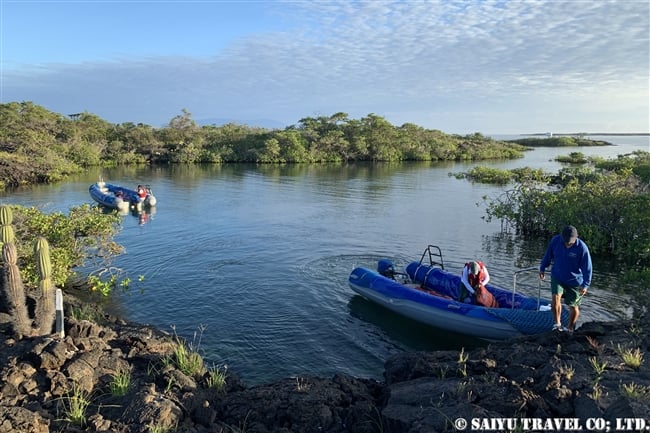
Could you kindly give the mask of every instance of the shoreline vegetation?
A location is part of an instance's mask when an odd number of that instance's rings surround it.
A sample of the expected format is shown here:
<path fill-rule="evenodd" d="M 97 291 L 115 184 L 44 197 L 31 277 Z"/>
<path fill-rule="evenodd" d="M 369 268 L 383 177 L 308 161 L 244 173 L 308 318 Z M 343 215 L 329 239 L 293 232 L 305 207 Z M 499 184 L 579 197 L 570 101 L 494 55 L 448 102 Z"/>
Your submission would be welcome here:
<path fill-rule="evenodd" d="M 526 136 L 573 136 L 577 137 L 594 136 L 650 136 L 650 132 L 640 133 L 621 133 L 613 132 L 609 133 L 599 132 L 580 132 L 578 133 L 541 133 L 521 134 L 519 135 Z"/>
<path fill-rule="evenodd" d="M 0 172 L 0 189 L 65 180 L 68 175 L 92 166 L 111 166 L 143 164 L 208 163 L 216 164 L 235 163 L 276 164 L 307 163 L 348 163 L 361 161 L 382 162 L 417 161 L 476 161 L 520 158 L 532 147 L 513 141 L 494 140 L 479 133 L 465 135 L 447 134 L 439 130 L 427 129 L 409 122 L 397 127 L 374 113 L 360 119 L 351 119 L 343 111 L 330 116 L 306 117 L 283 129 L 268 129 L 232 123 L 221 125 L 197 125 L 188 111 L 184 109 L 165 126 L 157 128 L 141 123 L 112 124 L 89 112 L 65 116 L 29 102 L 12 102 L 0 105 Z M 562 138 L 545 142 L 571 145 L 574 139 Z M 581 144 L 600 145 L 605 144 L 579 138 Z"/>
<path fill-rule="evenodd" d="M 612 143 L 600 140 L 587 139 L 582 137 L 570 136 L 564 136 L 560 137 L 552 136 L 554 137 L 534 138 L 520 138 L 509 140 L 508 141 L 528 147 L 580 147 L 603 146 L 609 146 L 613 145 Z"/>

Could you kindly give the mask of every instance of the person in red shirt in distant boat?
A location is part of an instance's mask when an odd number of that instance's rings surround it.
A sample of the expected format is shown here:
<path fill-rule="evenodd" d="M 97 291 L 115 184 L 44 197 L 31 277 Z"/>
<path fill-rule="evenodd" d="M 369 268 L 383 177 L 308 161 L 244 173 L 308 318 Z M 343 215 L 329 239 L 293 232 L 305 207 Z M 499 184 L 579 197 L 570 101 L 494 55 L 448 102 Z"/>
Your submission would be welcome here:
<path fill-rule="evenodd" d="M 137 189 L 137 193 L 139 197 L 143 199 L 146 198 L 147 194 L 147 192 L 145 188 L 141 185 L 138 185 Z"/>
<path fill-rule="evenodd" d="M 498 304 L 495 298 L 485 287 L 490 280 L 490 275 L 484 263 L 480 261 L 472 261 L 465 264 L 461 277 L 461 282 L 459 288 L 459 302 L 472 303 L 486 307 L 497 308 Z"/>

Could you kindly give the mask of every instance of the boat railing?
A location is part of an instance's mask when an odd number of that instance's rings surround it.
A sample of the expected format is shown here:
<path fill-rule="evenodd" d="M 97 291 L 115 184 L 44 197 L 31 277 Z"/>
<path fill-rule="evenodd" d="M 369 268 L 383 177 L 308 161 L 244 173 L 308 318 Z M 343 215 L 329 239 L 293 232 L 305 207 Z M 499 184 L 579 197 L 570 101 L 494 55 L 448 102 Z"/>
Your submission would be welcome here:
<path fill-rule="evenodd" d="M 421 257 L 419 264 L 422 265 L 425 259 L 428 258 L 430 267 L 439 266 L 444 270 L 444 262 L 442 257 L 442 253 L 440 247 L 433 245 L 428 245 L 424 251 Z"/>
<path fill-rule="evenodd" d="M 517 289 L 517 278 L 519 274 L 527 272 L 535 271 L 539 273 L 539 267 L 530 267 L 528 268 L 524 268 L 514 272 L 513 277 L 513 287 L 511 307 L 513 310 L 515 306 L 515 296 Z M 537 306 L 537 310 L 539 311 L 541 300 L 541 283 L 542 285 L 541 279 L 538 278 L 538 289 Z"/>

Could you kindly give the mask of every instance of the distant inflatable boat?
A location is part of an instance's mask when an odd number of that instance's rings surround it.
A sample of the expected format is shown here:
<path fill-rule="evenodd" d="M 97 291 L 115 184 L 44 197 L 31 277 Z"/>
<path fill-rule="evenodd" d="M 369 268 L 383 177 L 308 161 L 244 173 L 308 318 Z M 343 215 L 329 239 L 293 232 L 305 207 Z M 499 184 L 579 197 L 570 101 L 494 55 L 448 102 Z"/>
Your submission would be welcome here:
<path fill-rule="evenodd" d="M 497 309 L 457 301 L 461 276 L 445 271 L 440 247 L 429 245 L 418 262 L 413 262 L 407 265 L 404 273 L 395 272 L 390 260 L 383 259 L 379 261 L 377 271 L 361 267 L 354 269 L 349 277 L 349 284 L 352 290 L 369 300 L 385 307 L 397 313 L 430 326 L 491 341 L 502 340 L 518 336 L 545 333 L 551 331 L 555 322 L 551 310 L 549 301 L 516 293 L 516 272 L 513 290 L 508 290 L 488 284 L 485 288 L 494 296 L 498 303 Z M 568 311 L 563 306 L 562 321 L 568 323 Z M 533 271 L 537 268 L 529 268 L 521 271 Z M 423 263 L 428 256 L 429 263 Z"/>
<path fill-rule="evenodd" d="M 157 201 L 149 186 L 139 186 L 138 191 L 100 181 L 88 187 L 91 198 L 101 205 L 110 208 L 117 209 L 121 211 L 127 211 L 131 208 L 140 209 L 144 206 L 155 206 Z"/>

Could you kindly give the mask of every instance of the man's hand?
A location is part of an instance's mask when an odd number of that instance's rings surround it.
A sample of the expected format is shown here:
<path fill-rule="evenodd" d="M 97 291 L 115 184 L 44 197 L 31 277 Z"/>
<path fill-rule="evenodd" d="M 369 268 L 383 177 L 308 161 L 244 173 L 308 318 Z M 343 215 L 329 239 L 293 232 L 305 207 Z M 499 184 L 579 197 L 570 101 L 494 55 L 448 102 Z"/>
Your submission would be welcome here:
<path fill-rule="evenodd" d="M 539 276 L 540 280 L 543 280 L 541 281 L 545 280 L 545 273 L 540 271 Z"/>

